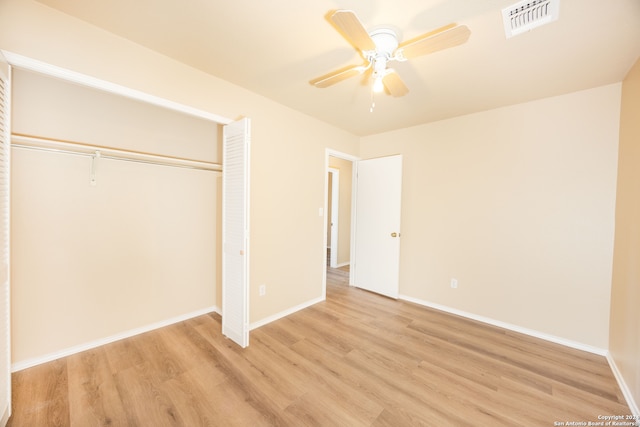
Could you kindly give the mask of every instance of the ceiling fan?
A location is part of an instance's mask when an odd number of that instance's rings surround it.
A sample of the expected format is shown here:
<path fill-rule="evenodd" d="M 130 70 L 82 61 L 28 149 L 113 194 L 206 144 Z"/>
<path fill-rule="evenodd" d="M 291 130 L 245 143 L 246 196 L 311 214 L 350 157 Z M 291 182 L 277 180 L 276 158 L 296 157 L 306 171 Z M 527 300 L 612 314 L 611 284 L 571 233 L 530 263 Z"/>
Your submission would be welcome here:
<path fill-rule="evenodd" d="M 464 25 L 449 24 L 405 42 L 399 44 L 398 35 L 392 28 L 380 27 L 368 32 L 352 10 L 338 10 L 330 15 L 330 19 L 346 38 L 361 54 L 365 60 L 364 65 L 351 66 L 335 71 L 310 81 L 311 84 L 319 88 L 325 88 L 349 78 L 372 70 L 373 92 L 382 92 L 386 88 L 389 94 L 395 97 L 399 97 L 407 94 L 409 90 L 403 81 L 395 70 L 386 66 L 392 61 L 404 61 L 416 57 L 452 47 L 465 43 L 470 35 L 470 30 Z"/>

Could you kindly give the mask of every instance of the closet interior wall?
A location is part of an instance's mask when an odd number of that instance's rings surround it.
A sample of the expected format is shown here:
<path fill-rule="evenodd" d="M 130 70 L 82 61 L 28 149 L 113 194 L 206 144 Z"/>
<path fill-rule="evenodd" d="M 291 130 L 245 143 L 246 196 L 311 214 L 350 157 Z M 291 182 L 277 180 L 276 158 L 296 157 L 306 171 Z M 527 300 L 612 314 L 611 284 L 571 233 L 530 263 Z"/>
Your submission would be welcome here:
<path fill-rule="evenodd" d="M 217 310 L 220 302 L 221 173 L 213 171 L 79 155 L 68 152 L 25 149 L 16 143 L 11 152 L 12 314 L 12 357 L 14 370 L 29 366 L 84 348 L 178 319 Z M 16 69 L 13 78 L 12 127 L 14 135 L 66 141 L 208 163 L 220 163 L 220 125 L 210 121 L 30 72 Z"/>

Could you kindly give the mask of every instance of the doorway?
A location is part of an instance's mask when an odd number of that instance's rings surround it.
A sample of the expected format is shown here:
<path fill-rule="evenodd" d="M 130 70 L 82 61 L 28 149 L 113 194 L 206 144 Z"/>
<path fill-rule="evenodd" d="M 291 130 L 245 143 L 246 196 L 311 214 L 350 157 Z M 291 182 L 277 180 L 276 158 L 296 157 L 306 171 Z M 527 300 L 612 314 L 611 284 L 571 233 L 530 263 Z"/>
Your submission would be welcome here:
<path fill-rule="evenodd" d="M 353 197 L 354 197 L 353 187 L 356 157 L 346 154 L 327 150 L 326 161 L 325 210 L 326 214 L 325 235 L 325 257 L 323 261 L 325 273 L 323 283 L 325 297 L 328 284 L 346 286 L 350 285 L 352 248 Z"/>

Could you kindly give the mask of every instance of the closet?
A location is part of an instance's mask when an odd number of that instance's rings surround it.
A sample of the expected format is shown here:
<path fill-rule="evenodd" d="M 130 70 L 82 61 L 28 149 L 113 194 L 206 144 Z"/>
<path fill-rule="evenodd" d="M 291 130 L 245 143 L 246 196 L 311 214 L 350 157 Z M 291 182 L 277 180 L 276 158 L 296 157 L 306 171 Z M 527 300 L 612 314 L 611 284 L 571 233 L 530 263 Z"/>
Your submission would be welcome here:
<path fill-rule="evenodd" d="M 222 126 L 214 122 L 29 71 L 13 69 L 11 177 L 11 265 L 12 358 L 14 369 L 20 369 L 81 349 L 123 337 L 148 328 L 206 312 L 218 311 L 221 304 L 221 198 L 222 178 L 220 174 Z"/>

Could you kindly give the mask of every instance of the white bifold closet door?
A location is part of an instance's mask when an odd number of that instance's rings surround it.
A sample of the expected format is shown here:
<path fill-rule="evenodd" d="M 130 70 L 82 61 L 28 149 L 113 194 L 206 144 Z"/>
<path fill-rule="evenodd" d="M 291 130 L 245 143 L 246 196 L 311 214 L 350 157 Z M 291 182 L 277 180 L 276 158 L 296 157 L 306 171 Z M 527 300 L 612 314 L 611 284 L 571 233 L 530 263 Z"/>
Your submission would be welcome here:
<path fill-rule="evenodd" d="M 6 426 L 11 411 L 10 330 L 9 255 L 9 182 L 10 124 L 9 117 L 10 81 L 9 77 L 10 71 L 9 65 L 0 52 L 0 426 Z"/>
<path fill-rule="evenodd" d="M 222 279 L 222 333 L 242 347 L 248 346 L 249 340 L 248 288 L 249 284 L 249 170 L 250 138 L 250 120 L 246 118 L 224 126 L 223 139 L 223 191 L 222 226 L 223 230 Z"/>

